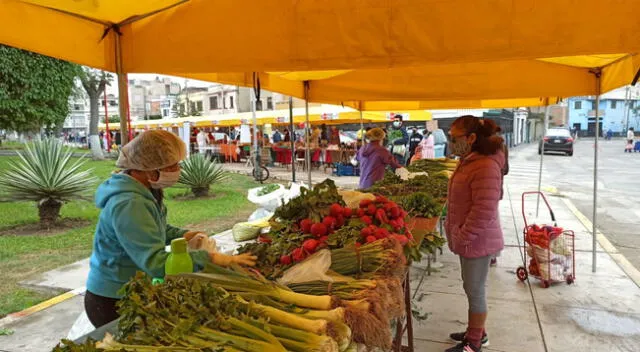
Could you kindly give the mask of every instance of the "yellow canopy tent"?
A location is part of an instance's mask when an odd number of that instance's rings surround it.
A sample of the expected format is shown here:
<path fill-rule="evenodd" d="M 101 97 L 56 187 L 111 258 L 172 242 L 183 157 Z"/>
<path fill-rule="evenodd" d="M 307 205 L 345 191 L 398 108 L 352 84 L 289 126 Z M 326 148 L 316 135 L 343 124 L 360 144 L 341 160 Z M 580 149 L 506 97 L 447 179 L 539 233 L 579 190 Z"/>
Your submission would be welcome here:
<path fill-rule="evenodd" d="M 319 70 L 385 69 L 443 63 L 463 64 L 516 60 L 521 70 L 508 71 L 519 75 L 526 71 L 528 60 L 569 55 L 635 53 L 640 51 L 640 44 L 631 33 L 640 32 L 640 22 L 635 20 L 640 8 L 639 1 L 617 1 L 604 4 L 598 0 L 584 0 L 577 6 L 574 0 L 553 0 L 523 1 L 501 0 L 482 2 L 472 0 L 426 1 L 329 0 L 325 1 L 304 0 L 293 3 L 287 0 L 263 1 L 185 0 L 0 0 L 0 43 L 117 73 L 120 91 L 125 91 L 127 72 L 149 72 L 184 75 L 209 73 L 214 66 L 216 72 L 281 72 Z M 404 87 L 391 96 L 381 94 L 390 91 L 369 82 L 368 99 L 355 98 L 353 82 L 367 72 L 361 71 L 318 84 L 334 90 L 331 96 L 312 86 L 312 101 L 393 101 L 402 90 L 408 90 L 401 100 L 433 100 L 437 95 L 426 97 L 427 91 L 413 89 L 409 80 L 390 80 Z M 126 116 L 127 94 L 120 94 L 120 116 Z M 231 28 L 234 35 L 218 36 L 219 28 Z M 564 94 L 526 94 L 517 97 L 559 96 Z M 439 99 L 470 100 L 445 94 Z M 293 96 L 302 96 L 301 87 L 296 87 Z M 477 99 L 503 99 L 507 97 L 482 97 Z M 217 37 L 215 47 L 209 42 L 212 37 Z M 264 88 L 283 92 L 281 88 Z M 319 81 L 312 77 L 303 80 Z"/>

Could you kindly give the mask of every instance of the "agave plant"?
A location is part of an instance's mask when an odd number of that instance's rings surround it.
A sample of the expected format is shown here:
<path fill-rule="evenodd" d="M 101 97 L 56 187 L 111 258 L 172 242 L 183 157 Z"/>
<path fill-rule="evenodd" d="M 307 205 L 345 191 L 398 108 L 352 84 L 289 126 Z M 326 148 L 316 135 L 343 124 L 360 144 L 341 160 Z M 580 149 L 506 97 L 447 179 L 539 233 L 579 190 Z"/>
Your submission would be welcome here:
<path fill-rule="evenodd" d="M 210 160 L 201 154 L 193 154 L 181 163 L 181 173 L 179 183 L 180 184 L 191 189 L 192 193 L 197 197 L 209 196 L 210 185 L 223 181 L 227 178 L 226 173 L 218 163 Z"/>
<path fill-rule="evenodd" d="M 64 147 L 60 141 L 53 139 L 47 139 L 26 145 L 24 151 L 18 152 L 19 160 L 13 160 L 9 162 L 9 170 L 0 175 L 0 189 L 5 196 L 6 200 L 15 201 L 31 200 L 37 203 L 41 226 L 49 228 L 59 219 L 61 208 L 64 202 L 75 199 L 86 199 L 85 192 L 92 187 L 95 180 L 90 170 L 81 171 L 80 169 L 86 161 L 81 158 L 72 162 L 72 151 Z"/>

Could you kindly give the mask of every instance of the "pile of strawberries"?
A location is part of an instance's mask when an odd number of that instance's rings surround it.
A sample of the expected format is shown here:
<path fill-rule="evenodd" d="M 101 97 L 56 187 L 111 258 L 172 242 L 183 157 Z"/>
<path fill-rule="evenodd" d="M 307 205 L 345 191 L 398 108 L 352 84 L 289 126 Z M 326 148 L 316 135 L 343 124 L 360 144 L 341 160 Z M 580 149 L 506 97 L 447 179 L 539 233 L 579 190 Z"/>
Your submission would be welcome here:
<path fill-rule="evenodd" d="M 323 218 L 321 222 L 315 222 L 310 219 L 304 219 L 299 222 L 299 227 L 303 234 L 311 234 L 315 238 L 310 238 L 304 241 L 301 247 L 295 248 L 290 255 L 282 255 L 280 258 L 280 264 L 287 265 L 293 262 L 299 262 L 303 260 L 309 255 L 313 254 L 318 250 L 326 247 L 326 242 L 330 234 L 344 226 L 347 221 L 352 218 L 353 212 L 350 208 L 341 206 L 340 204 L 334 203 L 329 207 L 329 214 Z"/>
<path fill-rule="evenodd" d="M 331 205 L 327 214 L 319 223 L 307 218 L 300 221 L 298 225 L 302 233 L 313 237 L 305 240 L 300 247 L 293 249 L 290 254 L 283 254 L 279 260 L 280 264 L 287 265 L 304 260 L 308 256 L 323 248 L 327 248 L 327 241 L 330 235 L 341 228 L 346 224 L 360 229 L 359 235 L 356 241 L 356 245 L 374 242 L 381 239 L 392 237 L 399 241 L 403 246 L 413 239 L 412 235 L 407 229 L 405 223 L 407 212 L 395 203 L 382 196 L 378 196 L 373 200 L 362 200 L 356 210 L 336 204 Z"/>
<path fill-rule="evenodd" d="M 370 243 L 380 239 L 392 237 L 399 241 L 403 246 L 413 239 L 411 234 L 406 227 L 405 220 L 407 212 L 395 203 L 382 196 L 378 196 L 373 200 L 362 200 L 356 214 L 367 227 L 362 228 L 360 233 L 361 237 L 360 243 Z"/>

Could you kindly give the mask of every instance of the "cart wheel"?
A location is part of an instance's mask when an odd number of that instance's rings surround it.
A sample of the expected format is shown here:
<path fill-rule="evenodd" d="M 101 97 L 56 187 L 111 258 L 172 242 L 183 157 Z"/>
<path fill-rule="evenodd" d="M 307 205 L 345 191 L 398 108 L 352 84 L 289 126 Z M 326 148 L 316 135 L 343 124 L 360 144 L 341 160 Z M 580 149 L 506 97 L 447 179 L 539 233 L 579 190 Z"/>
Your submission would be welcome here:
<path fill-rule="evenodd" d="M 550 282 L 548 280 L 545 280 L 541 281 L 541 286 L 542 288 L 546 288 L 550 287 Z"/>
<path fill-rule="evenodd" d="M 516 272 L 517 277 L 520 281 L 525 282 L 523 281 L 527 280 L 528 276 L 526 269 L 527 268 L 521 267 L 519 267 Z"/>
<path fill-rule="evenodd" d="M 566 279 L 566 283 L 569 285 L 573 284 L 575 279 L 573 276 L 574 275 L 568 275 Z"/>

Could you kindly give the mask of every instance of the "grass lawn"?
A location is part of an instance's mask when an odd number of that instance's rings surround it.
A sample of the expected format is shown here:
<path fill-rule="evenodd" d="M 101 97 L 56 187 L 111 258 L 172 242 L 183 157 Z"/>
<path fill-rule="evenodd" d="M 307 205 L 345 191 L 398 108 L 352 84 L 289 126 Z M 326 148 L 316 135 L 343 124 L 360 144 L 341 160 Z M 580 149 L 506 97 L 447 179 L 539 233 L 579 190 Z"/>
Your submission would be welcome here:
<path fill-rule="evenodd" d="M 99 211 L 91 201 L 74 201 L 63 206 L 62 217 L 88 220 L 89 225 L 72 229 L 55 235 L 12 235 L 10 231 L 5 235 L 0 236 L 0 310 L 0 317 L 26 308 L 50 297 L 53 294 L 45 294 L 20 287 L 17 283 L 33 275 L 59 267 L 89 256 L 91 252 L 93 235 Z M 246 200 L 246 189 L 258 186 L 251 178 L 230 173 L 228 181 L 212 187 L 212 193 L 215 197 L 201 200 L 189 199 L 185 196 L 189 190 L 174 188 L 167 190 L 166 204 L 169 212 L 169 222 L 174 225 L 192 228 L 197 230 L 218 231 L 228 228 L 235 222 L 245 220 L 255 206 Z M 0 231 L 7 233 L 8 228 L 34 223 L 38 221 L 36 204 L 31 202 L 0 203 Z M 84 167 L 94 169 L 94 174 L 101 181 L 107 178 L 114 168 L 114 161 L 90 161 Z M 16 157 L 0 157 L 0 172 L 8 168 L 8 161 Z"/>

